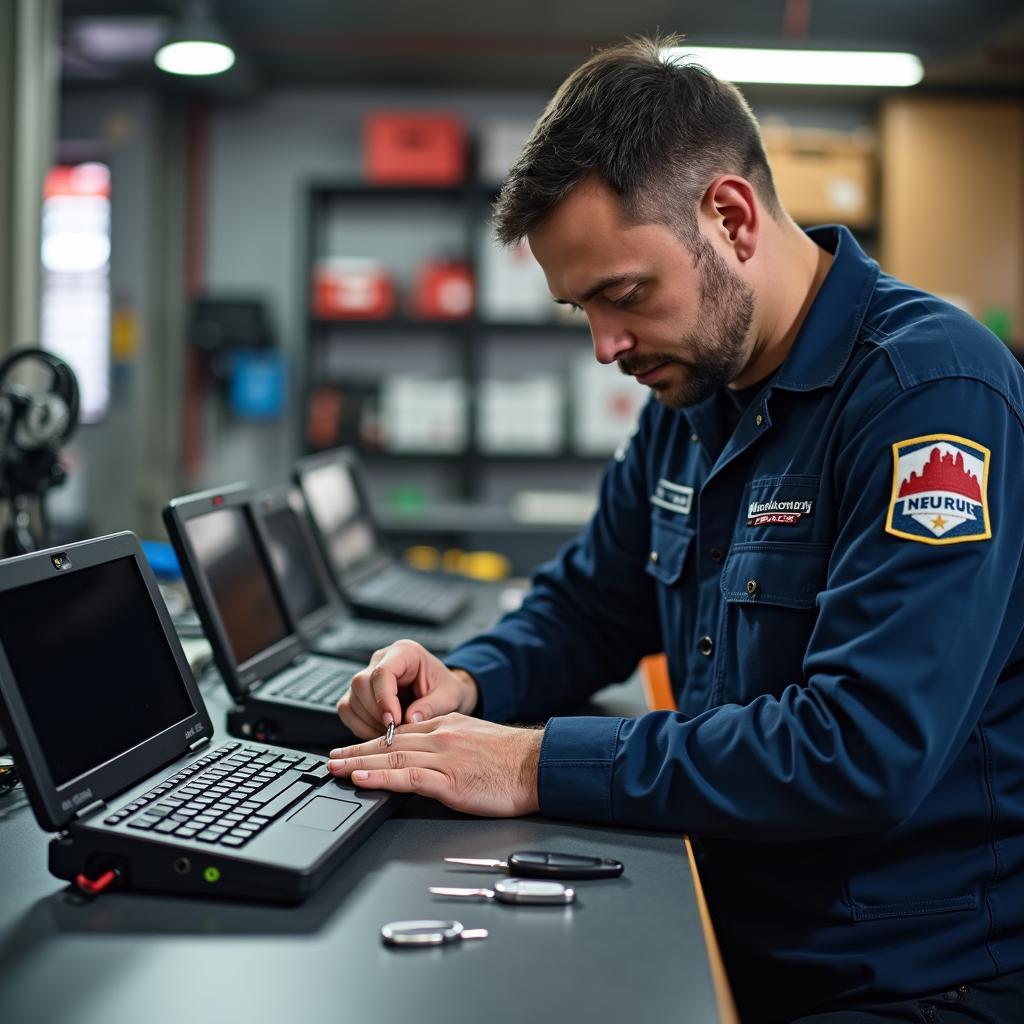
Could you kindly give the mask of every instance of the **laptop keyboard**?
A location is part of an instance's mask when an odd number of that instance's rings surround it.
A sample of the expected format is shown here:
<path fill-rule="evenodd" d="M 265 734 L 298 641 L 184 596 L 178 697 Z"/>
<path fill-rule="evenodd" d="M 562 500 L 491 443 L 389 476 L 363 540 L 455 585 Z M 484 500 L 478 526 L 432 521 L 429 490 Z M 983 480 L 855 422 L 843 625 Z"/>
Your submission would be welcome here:
<path fill-rule="evenodd" d="M 407 614 L 411 617 L 428 619 L 436 622 L 447 621 L 466 605 L 468 597 L 464 590 L 447 582 L 440 583 L 429 579 L 422 579 L 412 573 L 392 569 L 378 573 L 373 577 L 350 588 L 349 594 L 353 602 L 370 606 L 385 607 L 397 614 Z"/>
<path fill-rule="evenodd" d="M 336 652 L 355 651 L 364 652 L 367 657 L 377 650 L 388 646 L 399 638 L 412 639 L 434 653 L 447 653 L 452 647 L 451 637 L 442 631 L 419 627 L 406 627 L 401 624 L 380 623 L 362 620 L 358 621 L 349 621 L 317 638 L 316 645 L 318 649 Z"/>
<path fill-rule="evenodd" d="M 357 667 L 347 677 L 339 675 L 339 665 L 334 663 L 315 662 L 298 671 L 283 684 L 275 684 L 260 693 L 262 697 L 267 695 L 287 699 L 317 707 L 334 709 L 342 695 L 348 691 Z"/>
<path fill-rule="evenodd" d="M 128 819 L 128 828 L 185 838 L 227 847 L 241 847 L 328 777 L 325 760 L 298 753 L 278 753 L 245 746 L 235 742 L 225 744 L 189 765 L 116 813 L 104 819 L 104 824 L 116 824 Z"/>

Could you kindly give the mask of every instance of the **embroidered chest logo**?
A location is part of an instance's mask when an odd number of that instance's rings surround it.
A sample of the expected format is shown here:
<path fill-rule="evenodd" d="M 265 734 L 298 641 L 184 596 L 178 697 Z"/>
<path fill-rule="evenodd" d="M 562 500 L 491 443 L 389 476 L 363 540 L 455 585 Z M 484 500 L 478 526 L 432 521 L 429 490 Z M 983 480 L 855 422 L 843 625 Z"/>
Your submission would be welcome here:
<path fill-rule="evenodd" d="M 939 545 L 981 540 L 991 537 L 987 497 L 987 480 L 991 457 L 989 449 L 968 439 L 954 435 L 936 434 L 901 441 L 892 446 L 894 462 L 892 492 L 885 530 L 893 535 L 934 545 Z"/>
<path fill-rule="evenodd" d="M 781 500 L 773 499 L 762 502 L 751 502 L 748 507 L 748 514 L 747 525 L 753 527 L 772 525 L 797 525 L 803 517 L 808 516 L 812 513 L 814 501 L 810 500 Z"/>
<path fill-rule="evenodd" d="M 655 493 L 650 496 L 651 503 L 674 513 L 682 515 L 690 513 L 691 509 L 694 491 L 693 487 L 677 484 L 661 478 L 657 482 Z"/>

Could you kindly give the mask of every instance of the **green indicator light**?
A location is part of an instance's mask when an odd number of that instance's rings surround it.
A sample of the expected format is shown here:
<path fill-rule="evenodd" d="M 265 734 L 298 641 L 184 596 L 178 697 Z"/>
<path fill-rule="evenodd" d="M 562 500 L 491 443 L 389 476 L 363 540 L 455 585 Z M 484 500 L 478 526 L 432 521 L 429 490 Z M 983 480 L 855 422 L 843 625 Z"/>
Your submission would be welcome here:
<path fill-rule="evenodd" d="M 212 866 L 210 866 L 204 869 L 203 875 L 205 882 L 212 884 L 218 882 L 221 876 L 219 869 Z"/>

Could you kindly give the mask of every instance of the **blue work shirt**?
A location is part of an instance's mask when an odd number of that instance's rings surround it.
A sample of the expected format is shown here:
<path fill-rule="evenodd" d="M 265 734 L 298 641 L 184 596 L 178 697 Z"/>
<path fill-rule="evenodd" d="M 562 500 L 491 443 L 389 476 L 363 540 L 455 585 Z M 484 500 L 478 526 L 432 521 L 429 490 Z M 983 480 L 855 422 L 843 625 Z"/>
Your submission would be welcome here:
<path fill-rule="evenodd" d="M 642 655 L 665 650 L 678 710 L 627 718 L 554 717 L 546 725 L 537 780 L 545 816 L 690 833 L 731 983 L 744 1021 L 775 1021 L 830 1005 L 947 989 L 1024 967 L 1024 526 L 1024 384 L 1019 366 L 998 340 L 962 311 L 880 272 L 843 227 L 810 232 L 835 258 L 786 360 L 741 412 L 724 391 L 683 411 L 648 402 L 631 442 L 604 472 L 597 511 L 584 532 L 538 572 L 522 608 L 445 659 L 476 677 L 485 718 L 525 722 L 567 712 L 605 684 L 627 677 Z"/>

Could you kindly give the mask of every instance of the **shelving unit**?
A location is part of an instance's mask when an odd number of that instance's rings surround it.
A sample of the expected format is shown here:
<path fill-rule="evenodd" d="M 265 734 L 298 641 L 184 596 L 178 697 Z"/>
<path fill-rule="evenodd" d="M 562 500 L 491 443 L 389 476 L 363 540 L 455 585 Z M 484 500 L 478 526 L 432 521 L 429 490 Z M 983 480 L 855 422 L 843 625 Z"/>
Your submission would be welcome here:
<path fill-rule="evenodd" d="M 490 321 L 476 313 L 461 320 L 424 320 L 411 315 L 402 304 L 418 264 L 431 257 L 457 257 L 472 268 L 479 301 L 481 252 L 494 189 L 474 182 L 456 188 L 384 187 L 355 183 L 317 183 L 309 186 L 307 208 L 307 256 L 303 272 L 308 311 L 306 357 L 303 386 L 300 449 L 307 452 L 340 444 L 354 445 L 361 453 L 371 476 L 383 467 L 428 466 L 447 483 L 440 500 L 487 501 L 482 482 L 490 469 L 519 474 L 529 487 L 533 469 L 564 467 L 568 477 L 594 483 L 610 453 L 592 454 L 574 448 L 569 358 L 590 352 L 590 335 L 585 323 L 570 324 L 553 317 L 548 322 Z M 540 345 L 549 351 L 538 372 L 559 373 L 563 382 L 562 443 L 555 451 L 488 451 L 480 441 L 477 389 L 484 378 L 487 345 L 516 345 L 523 354 L 522 373 L 529 376 Z M 392 450 L 374 442 L 373 433 L 359 427 L 374 418 L 366 409 L 382 379 L 391 373 L 422 373 L 427 381 L 431 376 L 457 378 L 465 385 L 467 426 L 465 447 L 458 451 Z M 318 260 L 327 257 L 370 257 L 388 266 L 398 284 L 399 310 L 387 319 L 353 319 L 318 316 L 313 302 L 313 274 Z M 323 388 L 337 390 L 343 406 L 335 436 L 327 440 L 319 430 L 317 443 L 310 438 L 310 408 Z"/>

